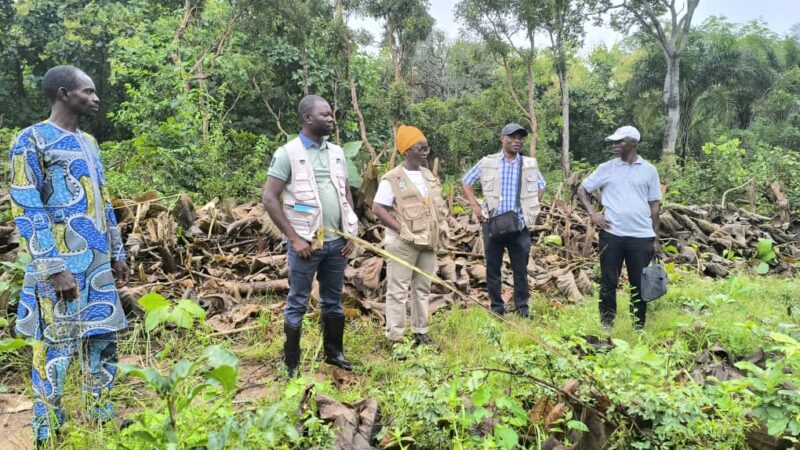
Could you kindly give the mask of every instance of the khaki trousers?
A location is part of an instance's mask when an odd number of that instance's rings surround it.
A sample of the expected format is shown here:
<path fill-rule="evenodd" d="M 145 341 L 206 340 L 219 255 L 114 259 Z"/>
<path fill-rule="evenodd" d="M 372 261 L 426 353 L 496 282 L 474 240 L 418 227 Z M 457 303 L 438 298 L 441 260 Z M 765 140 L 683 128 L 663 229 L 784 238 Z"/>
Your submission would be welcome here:
<path fill-rule="evenodd" d="M 405 330 L 406 316 L 406 304 L 410 297 L 412 332 L 423 334 L 428 333 L 428 299 L 430 292 L 431 280 L 396 262 L 387 260 L 387 289 L 385 306 L 386 324 L 386 337 L 391 341 L 398 341 L 402 339 Z M 395 236 L 387 235 L 384 247 L 388 252 L 428 273 L 433 274 L 436 264 L 435 252 L 431 249 L 408 243 Z"/>

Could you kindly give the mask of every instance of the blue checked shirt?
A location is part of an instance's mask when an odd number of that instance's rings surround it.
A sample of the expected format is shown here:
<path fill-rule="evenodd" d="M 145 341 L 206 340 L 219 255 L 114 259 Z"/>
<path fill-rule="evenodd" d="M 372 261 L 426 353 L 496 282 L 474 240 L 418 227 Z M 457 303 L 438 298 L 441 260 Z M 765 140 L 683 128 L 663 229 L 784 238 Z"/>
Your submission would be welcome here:
<path fill-rule="evenodd" d="M 517 214 L 521 222 L 524 223 L 524 217 L 517 198 L 520 180 L 518 165 L 522 163 L 522 157 L 518 154 L 513 162 L 509 162 L 501 153 L 500 160 L 501 198 L 497 209 L 491 217 L 498 215 L 510 210 L 514 210 Z M 462 178 L 462 182 L 470 186 L 480 179 L 481 173 L 481 164 L 479 160 Z M 539 171 L 537 184 L 539 191 L 545 190 L 546 183 L 540 171 Z"/>

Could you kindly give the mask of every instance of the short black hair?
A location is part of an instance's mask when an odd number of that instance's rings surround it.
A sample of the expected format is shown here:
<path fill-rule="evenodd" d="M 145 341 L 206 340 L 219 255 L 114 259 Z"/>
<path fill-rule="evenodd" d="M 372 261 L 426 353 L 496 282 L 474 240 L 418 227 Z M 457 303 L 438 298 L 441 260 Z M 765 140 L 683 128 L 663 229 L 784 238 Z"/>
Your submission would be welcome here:
<path fill-rule="evenodd" d="M 84 72 L 76 67 L 68 65 L 61 65 L 50 68 L 45 74 L 42 81 L 42 89 L 45 97 L 51 105 L 56 102 L 59 89 L 63 87 L 69 92 L 77 88 L 77 78 Z"/>
<path fill-rule="evenodd" d="M 305 114 L 309 113 L 317 103 L 328 103 L 325 99 L 317 95 L 307 95 L 302 98 L 298 105 L 298 119 L 301 120 Z"/>

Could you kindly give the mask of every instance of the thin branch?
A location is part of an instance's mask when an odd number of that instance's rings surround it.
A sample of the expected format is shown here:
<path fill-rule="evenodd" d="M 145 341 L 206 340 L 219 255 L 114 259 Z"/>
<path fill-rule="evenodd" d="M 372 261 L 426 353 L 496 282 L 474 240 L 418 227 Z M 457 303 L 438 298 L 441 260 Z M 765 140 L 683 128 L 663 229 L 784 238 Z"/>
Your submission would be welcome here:
<path fill-rule="evenodd" d="M 509 90 L 513 100 L 517 106 L 524 115 L 530 119 L 530 113 L 522 104 L 518 96 L 515 91 L 513 83 L 513 77 L 508 64 L 507 58 L 504 55 L 502 58 L 502 63 L 505 72 Z"/>
<path fill-rule="evenodd" d="M 535 384 L 553 391 L 557 393 L 563 398 L 571 403 L 579 405 L 585 409 L 590 410 L 595 413 L 599 417 L 614 427 L 619 427 L 619 424 L 604 413 L 600 411 L 589 403 L 570 393 L 565 391 L 554 384 L 545 380 L 538 378 L 523 372 L 496 368 L 470 368 L 463 371 L 479 371 L 494 372 L 501 373 L 517 377 L 524 377 Z M 630 420 L 633 425 L 641 435 L 645 437 L 658 449 L 663 447 L 648 433 L 641 429 L 634 418 L 626 412 L 621 413 Z"/>
<path fill-rule="evenodd" d="M 754 181 L 754 178 L 749 178 L 746 182 L 739 186 L 726 190 L 723 194 L 721 201 L 720 206 L 724 208 L 725 206 L 725 200 L 728 193 L 741 189 L 747 186 Z"/>
<path fill-rule="evenodd" d="M 661 45 L 665 47 L 668 40 L 665 32 L 656 13 L 648 2 L 643 2 L 646 18 L 639 14 L 637 10 L 633 9 L 632 12 L 641 24 L 648 24 L 652 26 L 651 33 L 653 28 L 657 32 L 653 35 L 663 44 Z"/>
<path fill-rule="evenodd" d="M 688 9 L 682 20 L 685 20 L 682 27 L 682 35 L 678 49 L 679 52 L 682 52 L 686 47 L 688 42 L 688 38 L 691 26 L 693 15 L 699 3 L 699 0 L 688 0 Z"/>
<path fill-rule="evenodd" d="M 256 93 L 261 99 L 268 111 L 272 116 L 275 121 L 277 126 L 279 130 L 284 136 L 288 136 L 288 134 L 283 128 L 281 124 L 280 118 L 274 111 L 271 106 L 266 97 L 261 94 L 261 90 L 259 85 L 254 76 L 251 80 L 254 87 Z"/>
<path fill-rule="evenodd" d="M 226 111 L 222 117 L 221 122 L 222 123 L 224 123 L 226 118 L 229 114 L 235 107 L 243 93 L 243 91 L 239 91 L 239 92 L 231 105 Z"/>

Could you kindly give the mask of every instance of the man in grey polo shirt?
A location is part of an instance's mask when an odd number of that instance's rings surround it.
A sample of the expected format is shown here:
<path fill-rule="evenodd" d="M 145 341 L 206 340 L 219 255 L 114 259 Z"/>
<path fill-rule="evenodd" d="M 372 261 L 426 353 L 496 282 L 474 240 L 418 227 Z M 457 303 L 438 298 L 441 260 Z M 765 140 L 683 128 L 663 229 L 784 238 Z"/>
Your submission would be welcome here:
<path fill-rule="evenodd" d="M 626 264 L 631 288 L 630 308 L 636 329 L 643 329 L 645 322 L 647 304 L 640 299 L 642 269 L 648 265 L 660 248 L 658 239 L 659 229 L 659 215 L 661 194 L 659 177 L 656 168 L 637 154 L 637 145 L 640 139 L 640 132 L 632 126 L 623 126 L 605 140 L 613 142 L 614 159 L 601 164 L 578 188 L 578 198 L 589 214 L 593 223 L 601 229 L 599 238 L 601 273 L 601 285 L 599 311 L 603 327 L 612 328 L 616 313 L 616 291 L 623 262 Z M 593 208 L 589 192 L 603 191 L 600 199 L 605 212 L 599 213 Z"/>

